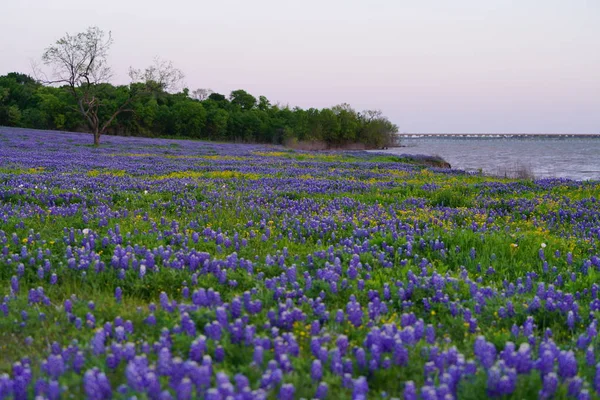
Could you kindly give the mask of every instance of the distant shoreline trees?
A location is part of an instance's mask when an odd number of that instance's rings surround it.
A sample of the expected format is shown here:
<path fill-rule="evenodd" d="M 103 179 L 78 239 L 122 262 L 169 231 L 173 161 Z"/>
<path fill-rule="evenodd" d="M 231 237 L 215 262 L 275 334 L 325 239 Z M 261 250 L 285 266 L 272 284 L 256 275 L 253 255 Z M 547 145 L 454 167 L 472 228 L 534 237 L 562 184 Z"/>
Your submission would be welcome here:
<path fill-rule="evenodd" d="M 241 89 L 233 91 L 227 96 L 205 89 L 173 91 L 184 75 L 170 63 L 157 59 L 154 65 L 143 70 L 131 70 L 132 84 L 112 86 L 109 82 L 110 70 L 106 63 L 106 55 L 112 39 L 97 28 L 90 28 L 85 32 L 72 36 L 68 34 L 46 50 L 42 59 L 52 70 L 52 79 L 35 79 L 23 73 L 10 73 L 0 77 L 0 125 L 31 128 L 90 132 L 94 134 L 94 144 L 98 145 L 103 134 L 156 137 L 161 136 L 203 139 L 208 140 L 283 144 L 295 142 L 319 142 L 331 147 L 341 147 L 357 143 L 369 148 L 379 148 L 391 145 L 398 128 L 378 111 L 357 112 L 347 104 L 321 109 L 312 108 L 306 109 L 275 106 L 264 96 L 256 97 Z"/>

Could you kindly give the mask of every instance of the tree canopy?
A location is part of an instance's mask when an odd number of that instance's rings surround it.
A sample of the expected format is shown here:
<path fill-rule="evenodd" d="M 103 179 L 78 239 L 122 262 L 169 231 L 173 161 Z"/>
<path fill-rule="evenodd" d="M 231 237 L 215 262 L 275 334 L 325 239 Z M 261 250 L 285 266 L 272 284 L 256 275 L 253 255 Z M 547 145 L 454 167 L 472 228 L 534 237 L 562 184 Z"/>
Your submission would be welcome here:
<path fill-rule="evenodd" d="M 106 134 L 140 136 L 196 138 L 210 140 L 255 142 L 281 144 L 287 141 L 319 141 L 331 146 L 341 146 L 352 143 L 361 143 L 368 147 L 380 147 L 388 145 L 398 128 L 377 111 L 357 112 L 347 104 L 321 109 L 312 108 L 307 109 L 284 107 L 272 103 L 264 96 L 255 97 L 243 90 L 235 90 L 228 96 L 218 93 L 199 96 L 197 90 L 190 93 L 186 90 L 174 93 L 159 90 L 143 96 L 136 96 L 132 94 L 145 90 L 145 84 L 117 85 L 102 83 L 94 87 L 95 95 L 102 100 L 103 108 L 99 110 L 99 118 L 107 120 L 125 101 L 130 112 L 117 114 L 106 128 Z M 62 87 L 45 85 L 24 74 L 10 73 L 0 77 L 0 125 L 44 129 L 83 131 L 90 131 L 90 127 L 82 113 L 78 112 L 77 99 Z"/>
<path fill-rule="evenodd" d="M 94 136 L 94 144 L 99 144 L 101 134 L 182 137 L 213 140 L 255 142 L 279 144 L 293 142 L 317 141 L 328 146 L 343 146 L 348 144 L 361 143 L 368 147 L 382 147 L 391 143 L 398 128 L 376 110 L 357 112 L 348 103 L 321 109 L 311 108 L 306 110 L 273 104 L 264 96 L 256 97 L 242 89 L 234 90 L 227 96 L 208 89 L 197 89 L 190 92 L 187 88 L 179 89 L 183 73 L 168 62 L 156 57 L 153 64 L 144 70 L 130 68 L 131 83 L 127 85 L 114 85 L 110 83 L 111 71 L 107 63 L 107 53 L 113 41 L 111 35 L 91 26 L 87 31 L 73 35 L 67 34 L 45 50 L 41 61 L 52 70 L 50 79 L 43 73 L 35 79 L 25 74 L 14 72 L 0 77 L 0 125 L 21 127 L 92 132 Z"/>

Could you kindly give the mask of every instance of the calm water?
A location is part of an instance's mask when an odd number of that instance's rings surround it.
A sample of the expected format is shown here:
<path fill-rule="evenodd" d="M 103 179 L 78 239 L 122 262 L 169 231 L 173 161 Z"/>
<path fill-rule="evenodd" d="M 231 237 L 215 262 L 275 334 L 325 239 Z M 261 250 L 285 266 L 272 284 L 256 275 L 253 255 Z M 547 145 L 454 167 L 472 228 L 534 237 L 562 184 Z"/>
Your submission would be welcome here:
<path fill-rule="evenodd" d="M 401 142 L 404 147 L 390 149 L 384 152 L 392 154 L 416 154 L 439 155 L 451 164 L 453 168 L 469 171 L 476 171 L 480 169 L 485 173 L 501 175 L 514 173 L 520 170 L 528 170 L 537 178 L 557 177 L 584 180 L 592 179 L 600 181 L 600 136 L 583 138 L 561 137 L 503 137 L 497 138 L 467 137 L 455 138 L 446 136 L 431 138 L 402 138 Z"/>

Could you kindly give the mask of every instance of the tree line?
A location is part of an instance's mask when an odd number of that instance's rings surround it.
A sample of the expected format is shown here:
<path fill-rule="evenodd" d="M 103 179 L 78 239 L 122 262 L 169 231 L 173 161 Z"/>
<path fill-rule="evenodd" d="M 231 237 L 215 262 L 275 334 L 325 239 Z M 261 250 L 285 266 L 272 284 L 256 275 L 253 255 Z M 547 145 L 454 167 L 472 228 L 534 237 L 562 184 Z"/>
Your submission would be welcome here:
<path fill-rule="evenodd" d="M 132 82 L 127 85 L 114 85 L 109 82 L 110 71 L 105 64 L 105 55 L 113 40 L 97 28 L 90 28 L 86 32 L 62 38 L 44 52 L 43 63 L 52 68 L 54 75 L 51 79 L 14 72 L 0 77 L 0 125 L 29 128 L 94 132 L 94 143 L 98 145 L 102 134 L 160 137 L 174 137 L 229 141 L 283 144 L 293 142 L 319 142 L 334 147 L 357 143 L 374 148 L 391 145 L 398 128 L 378 111 L 357 112 L 347 103 L 324 109 L 291 107 L 272 103 L 264 96 L 256 97 L 243 90 L 234 90 L 228 96 L 205 89 L 198 89 L 191 92 L 186 88 L 179 90 L 173 90 L 183 74 L 169 63 L 157 59 L 154 65 L 143 70 L 131 70 Z M 90 48 L 100 53 L 90 55 Z"/>

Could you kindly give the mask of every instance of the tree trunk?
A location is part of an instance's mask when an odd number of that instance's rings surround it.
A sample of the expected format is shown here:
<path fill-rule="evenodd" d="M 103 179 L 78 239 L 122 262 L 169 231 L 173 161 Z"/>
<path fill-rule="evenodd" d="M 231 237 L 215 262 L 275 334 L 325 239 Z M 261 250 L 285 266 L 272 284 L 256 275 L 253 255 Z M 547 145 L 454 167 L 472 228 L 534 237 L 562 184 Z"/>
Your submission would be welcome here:
<path fill-rule="evenodd" d="M 100 132 L 97 130 L 95 130 L 94 133 L 94 146 L 99 146 L 100 142 Z"/>

